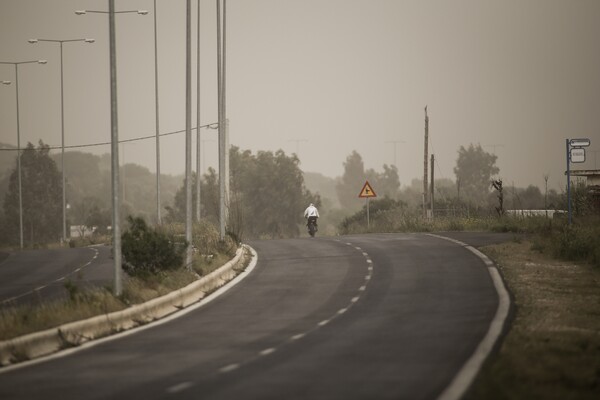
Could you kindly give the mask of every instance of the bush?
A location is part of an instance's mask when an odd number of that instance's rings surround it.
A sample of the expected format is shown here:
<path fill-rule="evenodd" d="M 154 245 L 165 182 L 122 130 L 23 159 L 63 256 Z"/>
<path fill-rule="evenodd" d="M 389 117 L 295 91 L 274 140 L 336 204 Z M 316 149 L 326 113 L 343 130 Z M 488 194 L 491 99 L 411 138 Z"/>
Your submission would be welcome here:
<path fill-rule="evenodd" d="M 123 269 L 131 276 L 148 277 L 146 276 L 156 274 L 162 271 L 176 269 L 182 267 L 184 255 L 188 242 L 176 243 L 175 236 L 159 229 L 150 229 L 142 218 L 129 216 L 127 219 L 130 226 L 128 230 L 122 236 Z"/>
<path fill-rule="evenodd" d="M 579 226 L 575 225 L 571 226 L 566 225 L 560 228 L 552 238 L 552 243 L 553 255 L 558 258 L 576 261 L 588 261 L 597 266 L 600 266 L 600 244 L 599 229 L 592 226 Z"/>

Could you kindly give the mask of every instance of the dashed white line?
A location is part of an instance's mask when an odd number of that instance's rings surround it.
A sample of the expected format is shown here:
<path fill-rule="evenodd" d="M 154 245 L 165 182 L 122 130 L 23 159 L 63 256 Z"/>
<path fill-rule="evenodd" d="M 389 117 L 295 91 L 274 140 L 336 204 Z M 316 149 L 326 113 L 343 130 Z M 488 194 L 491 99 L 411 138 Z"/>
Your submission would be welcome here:
<path fill-rule="evenodd" d="M 341 309 L 336 313 L 340 314 L 340 315 L 345 313 L 348 309 L 347 308 L 343 308 Z"/>
<path fill-rule="evenodd" d="M 365 291 L 366 290 L 366 286 L 364 285 L 362 286 L 357 290 L 361 291 Z"/>
<path fill-rule="evenodd" d="M 372 264 L 372 260 L 370 259 L 366 259 L 366 262 L 370 264 Z"/>
<path fill-rule="evenodd" d="M 370 280 L 372 277 L 370 274 L 365 276 L 365 280 Z"/>
<path fill-rule="evenodd" d="M 305 335 L 305 333 L 303 333 L 295 335 L 290 338 L 293 341 L 295 341 L 300 339 L 304 337 Z"/>
<path fill-rule="evenodd" d="M 193 386 L 195 384 L 192 382 L 183 382 L 176 385 L 167 388 L 167 393 L 177 393 L 187 389 Z"/>
<path fill-rule="evenodd" d="M 329 323 L 331 321 L 329 320 L 325 320 L 320 322 L 319 321 L 318 326 L 323 326 Z"/>
<path fill-rule="evenodd" d="M 277 350 L 274 348 L 268 348 L 264 350 L 263 350 L 259 353 L 261 356 L 265 356 L 271 354 Z"/>
<path fill-rule="evenodd" d="M 240 366 L 240 364 L 231 364 L 219 369 L 220 374 L 221 373 L 228 373 L 233 371 L 239 368 Z"/>
<path fill-rule="evenodd" d="M 353 297 L 351 300 L 352 304 L 353 303 L 357 302 L 360 298 L 360 296 L 355 296 L 357 297 Z"/>

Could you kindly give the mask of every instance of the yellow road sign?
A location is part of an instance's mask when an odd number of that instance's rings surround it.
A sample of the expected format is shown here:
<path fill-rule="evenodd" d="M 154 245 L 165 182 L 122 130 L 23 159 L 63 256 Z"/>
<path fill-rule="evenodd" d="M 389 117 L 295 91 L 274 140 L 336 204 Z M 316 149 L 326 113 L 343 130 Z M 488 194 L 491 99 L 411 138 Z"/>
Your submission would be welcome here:
<path fill-rule="evenodd" d="M 372 188 L 368 181 L 366 181 L 358 197 L 360 198 L 364 198 L 377 197 L 376 193 L 375 192 Z"/>

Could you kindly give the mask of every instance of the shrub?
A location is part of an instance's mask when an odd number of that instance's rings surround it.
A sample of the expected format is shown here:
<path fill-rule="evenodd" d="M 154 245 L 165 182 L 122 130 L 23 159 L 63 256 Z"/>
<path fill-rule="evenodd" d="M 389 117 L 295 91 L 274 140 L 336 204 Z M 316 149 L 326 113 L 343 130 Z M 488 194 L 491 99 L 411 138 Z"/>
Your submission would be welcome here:
<path fill-rule="evenodd" d="M 155 274 L 161 271 L 180 268 L 182 266 L 184 253 L 188 242 L 178 243 L 173 235 L 159 229 L 150 229 L 142 218 L 129 216 L 127 220 L 130 226 L 128 230 L 122 236 L 122 244 L 123 268 L 129 275 L 142 277 Z"/>

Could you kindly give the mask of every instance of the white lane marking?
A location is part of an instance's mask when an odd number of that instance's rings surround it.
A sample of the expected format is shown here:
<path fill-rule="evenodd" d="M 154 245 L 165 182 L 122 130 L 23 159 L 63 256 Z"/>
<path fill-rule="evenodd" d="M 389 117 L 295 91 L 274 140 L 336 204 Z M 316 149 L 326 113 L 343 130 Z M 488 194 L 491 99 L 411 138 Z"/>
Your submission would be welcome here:
<path fill-rule="evenodd" d="M 167 393 L 177 393 L 187 389 L 193 386 L 195 384 L 192 382 L 187 381 L 189 382 L 183 382 L 173 386 L 172 386 L 166 389 Z"/>
<path fill-rule="evenodd" d="M 233 371 L 239 368 L 240 366 L 240 364 L 232 364 L 228 365 L 219 369 L 219 372 L 222 373 L 228 373 Z"/>
<path fill-rule="evenodd" d="M 366 286 L 364 285 L 362 286 L 357 290 L 361 291 L 365 291 L 366 290 Z"/>
<path fill-rule="evenodd" d="M 345 312 L 349 309 L 347 308 L 343 308 L 341 309 L 337 312 L 339 315 L 346 313 Z"/>
<path fill-rule="evenodd" d="M 353 297 L 351 300 L 352 303 L 356 303 L 360 298 L 360 296 L 355 296 L 357 297 Z"/>
<path fill-rule="evenodd" d="M 331 321 L 329 320 L 325 320 L 320 322 L 319 321 L 318 326 L 323 326 L 329 323 Z"/>
<path fill-rule="evenodd" d="M 372 264 L 372 260 L 370 259 L 366 259 L 366 262 L 370 264 Z"/>
<path fill-rule="evenodd" d="M 366 276 L 365 275 L 365 280 L 370 280 L 371 279 L 371 275 L 370 274 Z"/>
<path fill-rule="evenodd" d="M 368 253 L 364 252 L 362 252 L 363 256 L 368 257 Z"/>
<path fill-rule="evenodd" d="M 296 335 L 295 335 L 290 338 L 293 342 L 294 341 L 298 340 L 302 338 L 306 335 L 305 333 L 301 333 Z"/>
<path fill-rule="evenodd" d="M 492 261 L 484 254 L 478 250 L 464 243 L 454 239 L 447 238 L 443 236 L 428 234 L 430 236 L 450 241 L 466 248 L 475 254 L 487 265 L 494 265 L 486 267 L 490 275 L 499 298 L 498 306 L 495 315 L 490 324 L 488 331 L 471 356 L 462 367 L 449 385 L 439 396 L 437 400 L 457 400 L 463 397 L 463 396 L 479 372 L 484 362 L 491 352 L 496 342 L 500 336 L 510 309 L 510 298 L 500 274 Z"/>
<path fill-rule="evenodd" d="M 346 242 L 345 244 L 349 246 L 352 246 L 352 243 Z"/>
<path fill-rule="evenodd" d="M 361 251 L 363 250 L 359 247 L 355 246 L 355 249 Z"/>
<path fill-rule="evenodd" d="M 259 354 L 259 355 L 264 356 L 271 354 L 277 350 L 274 348 L 268 348 L 264 350 L 262 350 Z"/>
<path fill-rule="evenodd" d="M 373 269 L 372 265 L 371 267 L 370 265 L 368 268 L 368 271 L 372 271 Z"/>
<path fill-rule="evenodd" d="M 93 347 L 131 335 L 162 325 L 188 314 L 211 302 L 232 288 L 252 272 L 257 264 L 258 256 L 255 250 L 251 247 L 246 245 L 252 255 L 252 259 L 244 271 L 240 272 L 235 278 L 214 292 L 209 296 L 192 305 L 159 320 L 154 321 L 144 325 L 103 338 L 86 342 L 79 346 L 70 348 L 50 355 L 6 366 L 0 368 L 0 375 L 7 372 L 24 368 L 56 359 L 62 358 L 89 348 Z"/>
<path fill-rule="evenodd" d="M 43 289 L 48 286 L 41 286 L 36 288 L 35 287 L 34 291 L 38 291 Z"/>

